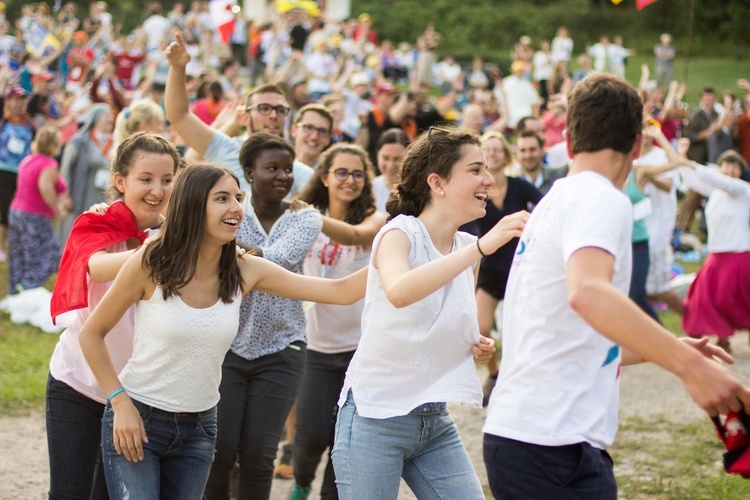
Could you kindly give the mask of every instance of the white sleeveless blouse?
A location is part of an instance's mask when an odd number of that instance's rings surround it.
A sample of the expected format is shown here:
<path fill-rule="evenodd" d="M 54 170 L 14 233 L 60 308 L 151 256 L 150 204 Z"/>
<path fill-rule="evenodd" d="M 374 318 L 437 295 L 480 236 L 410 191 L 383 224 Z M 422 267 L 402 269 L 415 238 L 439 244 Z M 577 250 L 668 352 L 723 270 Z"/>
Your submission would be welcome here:
<path fill-rule="evenodd" d="M 348 390 L 352 390 L 358 414 L 370 418 L 388 418 L 407 414 L 419 405 L 430 402 L 458 402 L 481 408 L 482 390 L 470 348 L 479 341 L 473 267 L 469 267 L 445 286 L 414 304 L 398 309 L 389 302 L 383 290 L 379 274 L 371 258 L 362 321 L 362 338 L 349 367 L 339 403 L 343 406 Z M 376 254 L 377 248 L 384 234 L 392 230 L 400 230 L 410 239 L 411 247 L 408 260 L 411 268 L 416 268 L 442 256 L 433 243 L 423 223 L 416 217 L 400 215 L 384 226 L 374 240 L 372 254 Z M 476 238 L 470 234 L 459 232 L 454 236 L 453 251 L 474 243 Z"/>
<path fill-rule="evenodd" d="M 190 307 L 176 294 L 165 301 L 161 288 L 157 286 L 151 298 L 136 304 L 133 355 L 121 373 L 120 378 L 124 388 L 133 399 L 162 410 L 174 412 L 203 412 L 215 406 L 219 400 L 219 384 L 221 380 L 221 367 L 225 356 L 238 330 L 241 293 L 237 293 L 232 303 L 226 304 L 219 299 L 212 307 L 198 309 Z"/>

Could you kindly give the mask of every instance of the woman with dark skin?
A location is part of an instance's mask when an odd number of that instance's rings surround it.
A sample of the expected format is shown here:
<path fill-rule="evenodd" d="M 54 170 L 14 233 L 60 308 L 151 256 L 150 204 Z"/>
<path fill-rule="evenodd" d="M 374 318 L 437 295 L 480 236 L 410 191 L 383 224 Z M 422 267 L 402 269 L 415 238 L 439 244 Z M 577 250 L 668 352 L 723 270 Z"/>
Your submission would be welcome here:
<path fill-rule="evenodd" d="M 218 408 L 218 427 L 222 429 L 218 436 L 215 455 L 205 492 L 207 499 L 228 499 L 230 474 L 239 453 L 240 472 L 238 498 L 264 499 L 269 497 L 272 483 L 275 457 L 285 421 L 295 400 L 301 380 L 306 350 L 304 314 L 301 301 L 273 296 L 259 292 L 251 292 L 244 297 L 240 310 L 239 330 L 223 363 Z M 320 232 L 322 225 L 320 213 L 313 209 L 291 210 L 289 204 L 283 201 L 292 188 L 294 151 L 288 143 L 279 137 L 256 132 L 243 144 L 239 159 L 252 190 L 243 202 L 244 216 L 237 233 L 238 242 L 260 247 L 264 258 L 300 275 L 304 260 Z"/>

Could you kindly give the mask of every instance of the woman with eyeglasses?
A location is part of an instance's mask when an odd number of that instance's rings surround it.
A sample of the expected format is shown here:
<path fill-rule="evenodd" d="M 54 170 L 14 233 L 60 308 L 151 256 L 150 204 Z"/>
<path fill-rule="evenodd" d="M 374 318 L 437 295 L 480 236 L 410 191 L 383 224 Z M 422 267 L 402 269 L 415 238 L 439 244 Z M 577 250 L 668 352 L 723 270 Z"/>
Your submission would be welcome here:
<path fill-rule="evenodd" d="M 494 351 L 494 341 L 480 337 L 474 292 L 479 259 L 520 235 L 529 214 L 522 212 L 504 218 L 480 239 L 457 230 L 460 226 L 485 215 L 487 197 L 494 180 L 488 171 L 478 135 L 464 131 L 442 131 L 433 128 L 410 145 L 402 161 L 400 181 L 386 205 L 392 219 L 379 231 L 373 242 L 362 320 L 362 336 L 349 367 L 340 397 L 333 455 L 339 498 L 350 500 L 358 498 L 396 498 L 402 477 L 418 498 L 484 499 L 484 493 L 445 402 L 459 402 L 480 408 L 483 394 L 474 361 L 486 362 Z"/>
<path fill-rule="evenodd" d="M 486 208 L 486 215 L 475 222 L 478 236 L 488 233 L 504 216 L 523 210 L 529 210 L 542 199 L 542 194 L 535 186 L 523 179 L 514 177 L 506 177 L 504 170 L 512 161 L 510 147 L 502 134 L 498 132 L 486 132 L 481 138 L 489 172 L 494 180 L 494 186 L 489 192 Z M 501 324 L 495 322 L 495 312 L 499 303 L 503 300 L 512 262 L 519 240 L 515 238 L 495 252 L 482 259 L 477 281 L 476 295 L 478 319 L 480 334 L 489 338 L 494 325 L 501 334 Z M 498 361 L 494 357 L 488 364 L 489 376 L 484 385 L 483 406 L 486 406 L 498 375 Z"/>
<path fill-rule="evenodd" d="M 274 462 L 285 421 L 297 395 L 303 371 L 306 347 L 305 338 L 305 318 L 301 301 L 251 291 L 243 299 L 240 309 L 239 330 L 223 363 L 217 416 L 219 429 L 214 460 L 205 490 L 205 499 L 229 499 L 230 474 L 239 455 L 240 468 L 238 498 L 269 499 L 273 478 Z M 252 193 L 244 202 L 244 215 L 237 233 L 238 242 L 260 247 L 264 258 L 300 275 L 304 260 L 310 251 L 322 227 L 319 213 L 314 209 L 290 210 L 290 204 L 284 201 L 294 183 L 293 166 L 296 151 L 281 137 L 263 133 L 253 133 L 243 145 L 238 156 Z"/>
<path fill-rule="evenodd" d="M 323 153 L 313 176 L 300 197 L 302 202 L 315 206 L 323 215 L 323 228 L 305 261 L 304 271 L 307 275 L 331 278 L 348 275 L 368 265 L 372 240 L 385 223 L 386 216 L 375 211 L 375 201 L 372 189 L 372 166 L 365 151 L 357 145 L 338 144 Z M 293 498 L 305 498 L 309 492 L 322 454 L 333 446 L 335 416 L 337 412 L 337 402 L 349 363 L 357 347 L 361 333 L 361 320 L 364 300 L 349 306 L 338 306 L 311 304 L 306 311 L 307 355 L 302 383 L 297 400 L 296 433 L 293 450 L 293 460 L 295 484 Z M 335 480 L 329 451 L 326 469 L 320 494 L 323 500 L 337 498 Z"/>

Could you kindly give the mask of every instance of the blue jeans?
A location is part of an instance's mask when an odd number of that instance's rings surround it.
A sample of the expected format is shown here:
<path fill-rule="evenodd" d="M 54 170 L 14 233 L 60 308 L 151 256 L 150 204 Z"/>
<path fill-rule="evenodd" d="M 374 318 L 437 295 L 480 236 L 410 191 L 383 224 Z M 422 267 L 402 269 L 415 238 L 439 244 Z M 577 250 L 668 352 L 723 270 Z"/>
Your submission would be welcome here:
<path fill-rule="evenodd" d="M 608 453 L 583 442 L 564 446 L 543 446 L 518 441 L 485 433 L 483 454 L 491 490 L 496 499 L 512 499 L 545 500 L 550 499 L 617 500 L 617 487 L 613 471 L 613 462 Z"/>
<path fill-rule="evenodd" d="M 484 499 L 484 493 L 452 418 L 448 412 L 445 403 L 425 403 L 406 415 L 383 419 L 364 418 L 358 415 L 351 390 L 345 405 L 340 409 L 336 429 L 335 443 L 332 455 L 339 495 L 342 500 L 397 499 L 401 477 L 405 480 L 418 499 Z"/>
<path fill-rule="evenodd" d="M 101 428 L 101 435 L 104 465 L 109 494 L 112 499 L 141 499 L 146 500 L 163 498 L 172 499 L 201 499 L 213 458 L 217 433 L 216 408 L 198 413 L 176 413 L 164 411 L 133 400 L 143 420 L 148 442 L 143 444 L 144 460 L 137 462 L 132 462 L 116 452 L 113 440 L 113 430 L 114 415 L 109 404 L 105 410 Z"/>
<path fill-rule="evenodd" d="M 49 500 L 82 500 L 90 499 L 105 500 L 109 498 L 102 468 L 100 430 L 104 405 L 88 398 L 64 383 L 49 375 L 46 396 L 46 422 L 50 471 Z"/>

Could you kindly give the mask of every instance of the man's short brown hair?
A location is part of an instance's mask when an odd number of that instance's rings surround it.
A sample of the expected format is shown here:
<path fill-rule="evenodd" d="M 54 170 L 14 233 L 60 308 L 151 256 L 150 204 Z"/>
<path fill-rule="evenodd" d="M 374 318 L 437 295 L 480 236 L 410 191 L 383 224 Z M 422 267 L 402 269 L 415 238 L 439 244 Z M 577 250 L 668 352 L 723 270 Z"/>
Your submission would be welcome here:
<path fill-rule="evenodd" d="M 623 79 L 612 75 L 599 73 L 589 76 L 575 86 L 568 100 L 567 125 L 571 151 L 574 154 L 586 152 L 591 153 L 608 149 L 625 154 L 630 153 L 642 130 L 643 103 L 636 90 Z"/>
<path fill-rule="evenodd" d="M 311 103 L 304 106 L 299 110 L 294 121 L 295 125 L 299 123 L 302 119 L 305 113 L 309 112 L 313 112 L 318 114 L 324 118 L 329 121 L 329 133 L 332 132 L 333 126 L 333 117 L 329 110 L 324 106 L 320 104 L 315 103 Z"/>
<path fill-rule="evenodd" d="M 265 93 L 274 93 L 280 95 L 286 99 L 285 93 L 283 91 L 278 85 L 274 84 L 265 84 L 255 88 L 248 93 L 246 101 L 247 105 L 251 105 L 251 100 L 253 96 L 258 94 Z"/>

